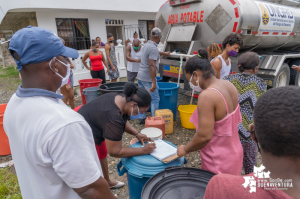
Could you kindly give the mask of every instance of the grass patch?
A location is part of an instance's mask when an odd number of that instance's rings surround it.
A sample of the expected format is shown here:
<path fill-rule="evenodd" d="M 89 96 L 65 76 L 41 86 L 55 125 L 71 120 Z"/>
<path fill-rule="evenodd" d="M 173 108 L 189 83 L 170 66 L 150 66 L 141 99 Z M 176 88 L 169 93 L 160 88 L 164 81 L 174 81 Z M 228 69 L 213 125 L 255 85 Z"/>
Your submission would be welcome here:
<path fill-rule="evenodd" d="M 19 73 L 18 69 L 16 69 L 12 66 L 5 68 L 0 67 L 0 78 L 17 78 L 19 77 Z"/>
<path fill-rule="evenodd" d="M 14 173 L 9 170 L 9 168 L 3 168 L 5 169 L 0 169 L 0 199 L 22 199 L 17 177 Z"/>

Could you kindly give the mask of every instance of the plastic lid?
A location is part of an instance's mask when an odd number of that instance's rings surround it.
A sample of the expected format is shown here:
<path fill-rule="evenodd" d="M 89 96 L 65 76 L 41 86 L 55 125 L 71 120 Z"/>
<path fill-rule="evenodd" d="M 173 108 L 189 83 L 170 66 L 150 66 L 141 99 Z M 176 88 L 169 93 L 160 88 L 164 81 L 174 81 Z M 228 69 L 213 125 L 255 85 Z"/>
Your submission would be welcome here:
<path fill-rule="evenodd" d="M 195 199 L 199 199 L 204 197 L 205 192 L 207 185 L 210 180 L 215 174 L 208 171 L 203 170 L 194 168 L 180 167 L 173 167 L 171 168 L 167 168 L 163 171 L 157 174 L 147 181 L 143 189 L 141 199 L 181 199 L 186 198 Z"/>
<path fill-rule="evenodd" d="M 149 178 L 158 173 L 162 171 L 167 167 L 177 166 L 181 166 L 186 163 L 186 161 L 184 157 L 175 160 L 167 164 L 163 163 L 164 162 L 160 161 L 151 155 L 144 155 L 140 156 L 136 156 L 128 158 L 122 158 L 122 161 L 121 159 L 123 165 L 126 169 L 129 175 L 136 176 L 134 177 L 142 178 L 144 177 Z M 138 142 L 134 144 L 129 147 L 135 148 L 139 148 L 143 145 L 139 142 Z M 165 142 L 177 148 L 176 146 L 169 142 L 165 141 L 163 142 Z"/>
<path fill-rule="evenodd" d="M 160 129 L 153 127 L 149 127 L 144 129 L 140 132 L 143 134 L 147 136 L 148 137 L 152 138 L 156 138 L 160 137 L 163 133 Z"/>

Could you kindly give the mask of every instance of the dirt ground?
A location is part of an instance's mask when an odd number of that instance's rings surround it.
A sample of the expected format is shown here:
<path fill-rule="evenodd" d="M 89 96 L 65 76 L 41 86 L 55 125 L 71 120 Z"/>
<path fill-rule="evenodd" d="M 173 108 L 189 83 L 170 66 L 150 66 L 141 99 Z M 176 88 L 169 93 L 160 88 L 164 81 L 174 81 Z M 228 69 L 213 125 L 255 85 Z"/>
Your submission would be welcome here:
<path fill-rule="evenodd" d="M 195 130 L 189 130 L 182 127 L 181 124 L 179 112 L 177 111 L 176 118 L 174 122 L 174 133 L 170 135 L 166 135 L 165 140 L 173 143 L 178 146 L 182 144 L 185 144 L 190 141 L 195 133 Z M 109 172 L 111 179 L 115 180 L 119 180 L 125 182 L 125 186 L 123 188 L 112 190 L 116 197 L 123 199 L 129 199 L 128 187 L 127 182 L 126 174 L 123 176 L 119 176 L 117 170 L 117 165 L 120 161 L 120 158 L 115 158 L 108 156 Z M 11 80 L 9 81 L 5 79 L 0 79 L 0 103 L 7 103 L 17 88 L 19 82 L 16 80 Z M 194 152 L 187 155 L 186 158 L 188 163 L 183 167 L 188 167 L 201 168 L 201 158 L 199 152 Z M 178 105 L 185 105 L 190 103 L 190 98 L 187 92 L 180 90 L 179 95 L 178 101 Z M 123 139 L 123 146 L 129 146 L 130 142 L 134 137 L 124 132 Z M 77 93 L 76 98 L 75 105 L 77 106 L 81 105 L 81 98 L 79 93 L 79 89 L 77 86 L 75 89 L 75 93 Z M 139 125 L 137 121 L 130 121 L 131 124 L 136 128 L 140 130 L 144 129 L 144 125 Z M 0 156 L 0 163 L 9 161 L 11 158 L 11 156 Z M 259 153 L 258 156 L 258 163 L 261 164 L 261 158 Z M 196 104 L 197 99 L 193 98 L 193 104 Z"/>

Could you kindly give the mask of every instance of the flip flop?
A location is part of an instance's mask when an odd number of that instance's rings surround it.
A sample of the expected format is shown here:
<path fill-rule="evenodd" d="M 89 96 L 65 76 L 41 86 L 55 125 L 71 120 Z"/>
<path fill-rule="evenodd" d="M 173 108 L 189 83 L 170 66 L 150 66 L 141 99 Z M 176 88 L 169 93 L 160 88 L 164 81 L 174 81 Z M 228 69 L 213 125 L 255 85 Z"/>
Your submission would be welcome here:
<path fill-rule="evenodd" d="M 118 181 L 116 182 L 118 182 L 117 185 L 110 187 L 110 189 L 114 189 L 123 187 L 125 184 L 125 183 Z"/>

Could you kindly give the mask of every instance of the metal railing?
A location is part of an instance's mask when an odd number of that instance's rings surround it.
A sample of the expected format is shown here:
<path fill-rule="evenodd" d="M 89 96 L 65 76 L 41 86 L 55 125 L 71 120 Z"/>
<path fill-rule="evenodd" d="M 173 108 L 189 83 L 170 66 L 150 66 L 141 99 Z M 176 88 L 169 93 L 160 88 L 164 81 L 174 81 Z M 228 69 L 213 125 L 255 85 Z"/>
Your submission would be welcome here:
<path fill-rule="evenodd" d="M 68 47 L 73 48 L 77 50 L 89 49 L 91 45 L 91 43 L 89 29 L 88 19 L 67 18 L 56 18 L 56 23 L 58 36 L 64 39 L 65 41 L 65 45 Z"/>

